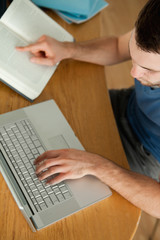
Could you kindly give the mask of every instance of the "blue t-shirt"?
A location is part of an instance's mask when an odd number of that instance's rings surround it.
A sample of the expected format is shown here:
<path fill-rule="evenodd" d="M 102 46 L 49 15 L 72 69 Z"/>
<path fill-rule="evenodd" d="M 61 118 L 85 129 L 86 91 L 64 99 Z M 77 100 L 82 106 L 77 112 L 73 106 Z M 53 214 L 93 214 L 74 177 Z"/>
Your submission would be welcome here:
<path fill-rule="evenodd" d="M 133 129 L 140 141 L 147 150 L 160 162 L 160 88 L 154 88 L 154 89 L 150 87 L 144 86 L 137 80 L 135 78 L 135 88 L 129 99 L 128 105 L 127 108 L 127 116 L 130 123 Z"/>

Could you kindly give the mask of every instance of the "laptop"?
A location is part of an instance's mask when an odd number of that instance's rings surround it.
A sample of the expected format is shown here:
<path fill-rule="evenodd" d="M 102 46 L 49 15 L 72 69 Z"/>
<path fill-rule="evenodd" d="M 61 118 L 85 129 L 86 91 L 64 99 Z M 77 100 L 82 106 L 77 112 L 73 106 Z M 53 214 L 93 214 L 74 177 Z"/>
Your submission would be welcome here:
<path fill-rule="evenodd" d="M 52 99 L 44 102 L 10 112 L 0 115 L 0 170 L 18 206 L 32 230 L 33 231 L 39 230 L 90 205 L 110 196 L 112 193 L 108 187 L 96 178 L 92 176 L 86 176 L 77 180 L 67 180 L 56 185 L 47 185 L 45 180 L 39 181 L 35 173 L 35 166 L 32 164 L 35 158 L 47 150 L 70 148 L 84 150 L 82 145 L 67 122 L 57 105 Z"/>

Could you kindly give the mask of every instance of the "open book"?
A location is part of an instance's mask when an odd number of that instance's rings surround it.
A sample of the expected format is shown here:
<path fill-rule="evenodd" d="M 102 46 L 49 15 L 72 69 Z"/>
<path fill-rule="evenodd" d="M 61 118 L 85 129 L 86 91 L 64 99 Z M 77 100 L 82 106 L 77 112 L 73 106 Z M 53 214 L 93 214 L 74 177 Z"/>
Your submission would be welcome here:
<path fill-rule="evenodd" d="M 47 15 L 29 0 L 14 0 L 9 7 L 2 17 L 0 21 L 0 76 L 0 80 L 30 100 L 33 100 L 38 97 L 44 88 L 57 67 L 58 66 L 43 66 L 35 64 L 30 61 L 31 53 L 25 52 L 19 52 L 14 48 L 17 46 L 25 46 L 36 41 L 43 34 L 51 36 L 60 41 L 73 41 L 74 39 L 72 35 L 70 34 Z"/>

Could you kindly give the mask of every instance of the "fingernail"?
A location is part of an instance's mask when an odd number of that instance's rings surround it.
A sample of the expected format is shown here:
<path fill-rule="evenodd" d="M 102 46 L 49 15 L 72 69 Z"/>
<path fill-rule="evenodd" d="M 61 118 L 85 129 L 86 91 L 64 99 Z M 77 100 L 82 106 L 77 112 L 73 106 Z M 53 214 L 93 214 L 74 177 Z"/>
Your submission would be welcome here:
<path fill-rule="evenodd" d="M 35 59 L 33 58 L 31 58 L 30 61 L 34 63 L 35 63 Z"/>

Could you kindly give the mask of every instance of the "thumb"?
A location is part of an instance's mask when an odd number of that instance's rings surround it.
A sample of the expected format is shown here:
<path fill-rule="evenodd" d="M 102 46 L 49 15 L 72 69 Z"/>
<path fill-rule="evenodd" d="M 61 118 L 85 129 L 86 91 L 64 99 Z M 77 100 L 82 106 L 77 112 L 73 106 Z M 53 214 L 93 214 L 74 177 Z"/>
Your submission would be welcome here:
<path fill-rule="evenodd" d="M 29 60 L 32 62 L 40 65 L 52 66 L 56 65 L 56 63 L 54 59 L 52 58 L 38 57 L 33 57 Z"/>

